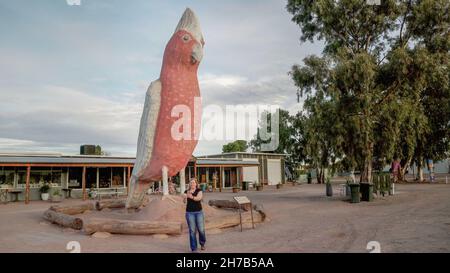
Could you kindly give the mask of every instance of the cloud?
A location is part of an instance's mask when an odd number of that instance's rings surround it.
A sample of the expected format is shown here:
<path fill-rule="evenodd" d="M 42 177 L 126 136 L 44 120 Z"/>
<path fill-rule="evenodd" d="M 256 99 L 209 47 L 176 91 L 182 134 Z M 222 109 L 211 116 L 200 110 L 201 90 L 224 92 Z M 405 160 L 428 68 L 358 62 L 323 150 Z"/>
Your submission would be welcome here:
<path fill-rule="evenodd" d="M 320 53 L 322 45 L 299 44 L 300 32 L 285 9 L 285 1 L 260 0 L 256 5 L 254 1 L 202 1 L 198 0 L 180 1 L 158 1 L 138 0 L 128 3 L 112 1 L 87 0 L 75 8 L 66 5 L 65 1 L 5 1 L 0 4 L 0 31 L 3 35 L 0 50 L 0 150 L 8 149 L 77 152 L 80 144 L 90 143 L 99 144 L 114 154 L 134 154 L 143 102 L 148 85 L 159 77 L 164 48 L 186 6 L 193 8 L 199 16 L 206 42 L 205 55 L 199 70 L 199 79 L 204 105 L 269 104 L 278 104 L 294 113 L 302 107 L 296 100 L 296 88 L 287 74 L 293 64 L 298 63 L 306 56 L 313 53 Z M 194 154 L 219 153 L 224 141 L 205 141 L 201 140 Z"/>
<path fill-rule="evenodd" d="M 13 89 L 8 92 L 0 92 L 0 106 L 3 110 L 0 114 L 0 130 L 3 138 L 12 139 L 12 143 L 23 143 L 18 140 L 34 143 L 46 144 L 48 149 L 71 145 L 73 151 L 77 151 L 80 144 L 89 143 L 100 144 L 107 148 L 117 146 L 128 147 L 128 153 L 132 153 L 137 137 L 137 130 L 142 109 L 142 104 L 135 101 L 133 96 L 131 101 L 125 98 L 119 101 L 111 100 L 93 95 L 82 91 L 60 86 L 46 86 L 33 89 Z M 1 142 L 0 149 L 6 148 L 6 143 Z M 11 150 L 11 144 L 7 147 Z"/>

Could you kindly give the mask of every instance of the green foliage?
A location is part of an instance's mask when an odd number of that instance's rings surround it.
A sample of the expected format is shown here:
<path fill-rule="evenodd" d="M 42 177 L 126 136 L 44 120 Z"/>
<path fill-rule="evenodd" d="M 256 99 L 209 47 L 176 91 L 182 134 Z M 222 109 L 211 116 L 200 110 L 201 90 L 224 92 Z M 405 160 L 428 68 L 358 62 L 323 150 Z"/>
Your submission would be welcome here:
<path fill-rule="evenodd" d="M 102 155 L 102 149 L 100 145 L 96 145 L 95 148 L 95 155 Z"/>
<path fill-rule="evenodd" d="M 39 190 L 40 193 L 48 193 L 50 189 L 50 187 L 47 183 L 43 185 L 42 185 Z"/>
<path fill-rule="evenodd" d="M 365 1 L 353 0 L 334 1 L 330 0 L 288 0 L 287 10 L 293 15 L 292 20 L 299 25 L 302 31 L 301 41 L 323 40 L 326 48 L 321 56 L 310 56 L 304 59 L 303 64 L 293 66 L 291 75 L 299 91 L 298 95 L 305 98 L 305 125 L 307 154 L 317 168 L 333 166 L 338 158 L 341 167 L 349 170 L 358 169 L 362 172 L 361 181 L 370 181 L 372 167 L 379 168 L 397 156 L 402 158 L 402 167 L 409 165 L 413 157 L 439 159 L 445 157 L 450 149 L 450 117 L 449 62 L 450 36 L 449 1 L 441 0 L 405 1 L 385 0 L 379 5 L 367 5 Z"/>
<path fill-rule="evenodd" d="M 236 152 L 246 152 L 246 151 L 248 147 L 247 141 L 243 140 L 237 140 L 224 145 L 223 146 L 222 151 L 223 153 Z"/>
<path fill-rule="evenodd" d="M 59 189 L 55 189 L 54 191 L 53 189 L 52 195 L 55 196 L 62 196 L 61 191 Z"/>

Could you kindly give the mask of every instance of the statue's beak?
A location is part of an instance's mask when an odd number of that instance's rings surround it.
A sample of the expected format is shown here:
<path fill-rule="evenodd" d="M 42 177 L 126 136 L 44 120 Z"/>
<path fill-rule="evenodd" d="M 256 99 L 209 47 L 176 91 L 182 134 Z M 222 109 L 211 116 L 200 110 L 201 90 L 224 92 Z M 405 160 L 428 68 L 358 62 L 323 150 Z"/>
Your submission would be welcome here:
<path fill-rule="evenodd" d="M 191 58 L 192 64 L 200 63 L 203 57 L 203 50 L 202 46 L 198 43 L 197 42 L 194 46 L 193 50 L 191 54 Z"/>

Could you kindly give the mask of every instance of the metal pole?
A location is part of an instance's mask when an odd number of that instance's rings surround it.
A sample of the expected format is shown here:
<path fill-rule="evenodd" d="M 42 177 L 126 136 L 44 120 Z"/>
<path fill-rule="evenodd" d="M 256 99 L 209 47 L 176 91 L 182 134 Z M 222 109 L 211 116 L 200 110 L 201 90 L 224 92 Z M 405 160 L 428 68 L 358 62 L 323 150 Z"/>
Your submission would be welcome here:
<path fill-rule="evenodd" d="M 183 194 L 184 194 L 184 193 L 186 189 L 186 185 L 185 172 L 185 168 L 183 168 L 180 172 L 179 177 L 180 175 L 180 193 Z"/>
<path fill-rule="evenodd" d="M 26 181 L 25 198 L 25 204 L 29 204 L 30 198 L 30 174 L 31 166 L 29 165 L 27 166 Z"/>
<path fill-rule="evenodd" d="M 254 229 L 255 228 L 254 224 L 253 211 L 253 207 L 251 202 L 250 204 L 251 217 L 252 221 L 252 228 Z"/>
<path fill-rule="evenodd" d="M 241 207 L 242 206 L 238 203 L 239 212 L 240 216 L 240 220 L 241 232 L 243 231 L 242 222 Z"/>
<path fill-rule="evenodd" d="M 83 166 L 82 175 L 82 191 L 83 201 L 86 201 L 87 198 L 86 193 L 86 168 L 87 167 Z"/>

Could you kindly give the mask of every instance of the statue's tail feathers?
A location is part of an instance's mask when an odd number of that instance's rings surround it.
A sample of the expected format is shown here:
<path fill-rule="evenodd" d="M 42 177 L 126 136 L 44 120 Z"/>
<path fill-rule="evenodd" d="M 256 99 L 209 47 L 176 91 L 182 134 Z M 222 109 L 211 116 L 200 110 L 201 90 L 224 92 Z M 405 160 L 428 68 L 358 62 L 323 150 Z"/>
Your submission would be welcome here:
<path fill-rule="evenodd" d="M 130 187 L 127 200 L 126 203 L 126 208 L 129 209 L 133 209 L 131 208 L 137 209 L 141 207 L 144 202 L 145 197 L 147 192 L 151 185 L 151 183 L 147 182 L 138 181 L 138 178 L 135 176 L 131 176 Z"/>

